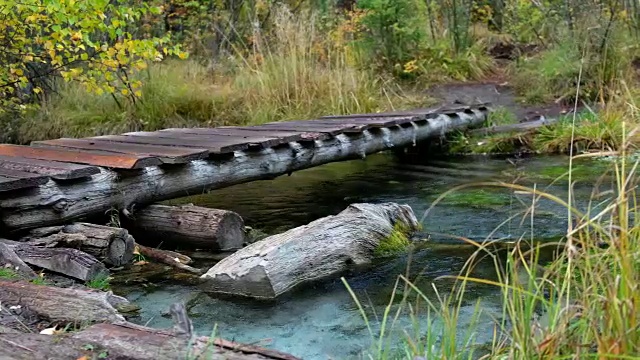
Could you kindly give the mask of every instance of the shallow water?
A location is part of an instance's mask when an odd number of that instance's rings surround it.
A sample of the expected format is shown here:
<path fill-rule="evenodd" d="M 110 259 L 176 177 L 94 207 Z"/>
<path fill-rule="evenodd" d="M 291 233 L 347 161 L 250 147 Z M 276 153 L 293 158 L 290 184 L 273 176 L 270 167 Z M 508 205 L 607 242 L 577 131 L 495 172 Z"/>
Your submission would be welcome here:
<path fill-rule="evenodd" d="M 420 219 L 438 195 L 459 184 L 496 179 L 509 183 L 516 182 L 536 186 L 566 198 L 566 180 L 549 186 L 552 179 L 561 173 L 556 166 L 565 167 L 569 159 L 563 157 L 522 159 L 515 162 L 502 159 L 471 158 L 423 161 L 419 160 L 399 161 L 390 155 L 380 154 L 361 160 L 327 165 L 273 180 L 244 184 L 173 202 L 234 210 L 242 215 L 248 225 L 270 234 L 305 224 L 320 217 L 338 213 L 351 203 L 390 201 L 409 204 Z M 201 335 L 209 335 L 215 327 L 216 335 L 232 340 L 274 348 L 307 359 L 341 359 L 360 358 L 371 349 L 371 337 L 355 303 L 340 280 L 336 278 L 301 289 L 271 303 L 232 299 L 217 299 L 200 293 L 196 286 L 167 281 L 152 290 L 138 287 L 116 289 L 143 308 L 139 322 L 156 327 L 171 327 L 171 320 L 166 315 L 170 303 L 188 300 L 195 328 Z M 566 210 L 547 201 L 538 201 L 533 218 L 520 216 L 500 227 L 505 219 L 524 210 L 532 201 L 531 195 L 495 190 L 462 190 L 464 195 L 452 194 L 423 218 L 424 231 L 415 237 L 419 244 L 412 253 L 378 260 L 368 271 L 346 274 L 346 279 L 362 303 L 370 320 L 373 333 L 378 337 L 380 326 L 379 318 L 390 299 L 398 275 L 407 273 L 430 299 L 437 299 L 431 283 L 435 281 L 439 293 L 446 294 L 452 282 L 434 279 L 440 276 L 457 274 L 471 253 L 471 249 L 433 244 L 456 241 L 442 234 L 463 236 L 478 240 L 486 238 L 557 238 L 566 228 Z M 494 329 L 490 319 L 499 317 L 501 309 L 500 294 L 495 288 L 471 284 L 467 290 L 467 303 L 462 307 L 459 326 L 461 334 L 471 328 L 477 300 L 483 313 L 475 332 L 478 344 L 490 341 Z M 415 339 L 426 334 L 429 329 L 436 334 L 442 321 L 434 317 L 431 322 L 423 315 L 413 318 L 404 310 L 391 328 L 400 340 L 405 332 Z M 593 162 L 583 166 L 579 175 L 582 180 L 575 185 L 576 201 L 584 205 L 590 195 L 599 163 Z M 477 276 L 492 277 L 495 272 L 492 262 L 477 267 Z"/>

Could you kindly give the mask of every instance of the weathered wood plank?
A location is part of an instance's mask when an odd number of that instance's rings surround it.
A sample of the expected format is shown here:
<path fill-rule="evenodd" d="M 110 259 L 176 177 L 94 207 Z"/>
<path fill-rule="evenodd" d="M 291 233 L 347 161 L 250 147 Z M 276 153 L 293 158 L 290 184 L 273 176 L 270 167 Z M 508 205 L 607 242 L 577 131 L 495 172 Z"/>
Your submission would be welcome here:
<path fill-rule="evenodd" d="M 248 132 L 258 134 L 268 132 L 269 136 L 281 136 L 294 135 L 301 138 L 291 141 L 307 142 L 305 141 L 325 140 L 331 137 L 330 135 L 325 133 L 315 132 L 303 130 L 286 130 L 278 129 L 278 130 L 267 128 L 263 128 L 258 125 L 243 127 L 230 127 L 232 126 L 216 128 L 221 130 L 226 129 L 237 131 L 240 133 Z"/>
<path fill-rule="evenodd" d="M 199 139 L 188 139 L 168 136 L 160 137 L 146 135 L 129 133 L 124 135 L 112 135 L 96 137 L 96 139 L 115 142 L 134 144 L 150 144 L 162 146 L 168 146 L 205 149 L 211 154 L 228 153 L 238 150 L 244 150 L 248 148 L 250 144 L 233 142 L 215 142 L 211 140 Z"/>
<path fill-rule="evenodd" d="M 332 124 L 316 123 L 312 120 L 308 120 L 304 121 L 297 121 L 277 122 L 260 125 L 253 128 L 258 128 L 274 130 L 290 130 L 304 132 L 316 132 L 328 134 L 334 136 L 342 133 L 361 132 L 367 127 L 366 125 L 346 124 Z"/>
<path fill-rule="evenodd" d="M 388 127 L 405 124 L 414 121 L 419 121 L 423 119 L 423 117 L 415 116 L 393 116 L 391 117 L 357 117 L 341 119 L 335 119 L 327 118 L 326 120 L 322 120 L 321 119 L 322 123 L 331 124 L 332 122 L 341 121 L 344 123 L 347 123 L 357 125 L 369 125 L 369 127 Z"/>
<path fill-rule="evenodd" d="M 245 139 L 249 139 L 254 137 L 258 138 L 262 138 L 266 137 L 272 139 L 274 138 L 279 140 L 278 144 L 299 141 L 313 141 L 318 139 L 323 136 L 323 134 L 317 133 L 310 133 L 290 131 L 281 131 L 271 130 L 267 133 L 263 130 L 256 130 L 252 127 L 218 127 L 216 128 L 174 128 L 161 130 L 159 131 L 164 133 L 187 134 L 202 136 L 211 135 L 218 135 L 236 137 Z"/>
<path fill-rule="evenodd" d="M 25 146 L 4 144 L 0 144 L 0 155 L 11 157 L 20 157 L 39 160 L 46 160 L 84 164 L 121 169 L 136 169 L 158 165 L 162 163 L 158 158 L 151 156 L 145 156 L 126 154 L 118 154 L 109 152 L 91 151 L 85 151 L 56 149 L 40 148 Z"/>
<path fill-rule="evenodd" d="M 128 210 L 171 198 L 202 193 L 212 189 L 273 177 L 332 162 L 364 157 L 369 154 L 396 147 L 411 146 L 420 141 L 439 136 L 449 131 L 478 125 L 485 121 L 487 112 L 478 111 L 473 114 L 461 113 L 454 117 L 441 115 L 431 121 L 418 123 L 410 127 L 395 127 L 375 132 L 365 132 L 351 136 L 341 135 L 322 141 L 317 141 L 311 146 L 296 145 L 243 153 L 233 157 L 193 162 L 184 166 L 168 168 L 156 167 L 148 168 L 142 176 L 121 177 L 116 171 L 102 171 L 85 182 L 60 186 L 51 182 L 28 194 L 15 193 L 11 196 L 0 197 L 0 211 L 2 222 L 6 229 L 21 229 L 39 227 L 62 223 L 85 216 L 100 215 L 113 208 Z"/>
<path fill-rule="evenodd" d="M 0 168 L 0 191 L 7 191 L 38 186 L 44 184 L 49 181 L 49 177 L 21 171 Z"/>
<path fill-rule="evenodd" d="M 156 132 L 143 132 L 127 133 L 123 135 L 135 138 L 135 141 L 148 141 L 151 143 L 163 144 L 167 143 L 182 144 L 198 144 L 208 149 L 213 153 L 225 153 L 252 148 L 265 148 L 274 146 L 284 143 L 281 139 L 268 136 L 265 134 L 259 137 L 235 137 L 226 135 L 212 134 L 196 134 L 177 132 L 160 131 Z"/>
<path fill-rule="evenodd" d="M 376 113 L 347 114 L 345 115 L 329 115 L 321 117 L 323 119 L 343 119 L 356 117 L 364 117 L 379 118 L 401 116 L 413 116 L 428 117 L 433 115 L 453 113 L 463 112 L 469 114 L 473 113 L 473 109 L 485 112 L 491 104 L 487 102 L 478 102 L 480 103 L 466 105 L 464 104 L 451 104 L 427 108 L 422 108 L 410 110 L 404 110 Z"/>
<path fill-rule="evenodd" d="M 55 148 L 69 148 L 88 151 L 97 150 L 115 153 L 157 157 L 164 163 L 173 164 L 177 164 L 189 162 L 195 160 L 206 158 L 209 154 L 208 150 L 204 149 L 167 146 L 146 145 L 140 144 L 131 144 L 117 143 L 103 140 L 89 139 L 78 139 L 62 138 L 60 139 L 33 142 L 31 145 L 36 147 Z"/>
<path fill-rule="evenodd" d="M 81 165 L 69 163 L 31 159 L 23 157 L 18 157 L 4 156 L 0 155 L 0 169 L 12 170 L 25 172 L 48 176 L 56 180 L 65 180 L 82 178 L 99 173 L 99 168 L 92 166 Z"/>

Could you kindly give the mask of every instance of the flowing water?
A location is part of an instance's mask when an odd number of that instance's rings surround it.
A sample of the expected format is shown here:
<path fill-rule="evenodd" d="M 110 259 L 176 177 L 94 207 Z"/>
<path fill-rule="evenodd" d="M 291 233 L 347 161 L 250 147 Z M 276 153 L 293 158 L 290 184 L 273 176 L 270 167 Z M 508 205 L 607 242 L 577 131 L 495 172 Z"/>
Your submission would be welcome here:
<path fill-rule="evenodd" d="M 420 219 L 438 195 L 457 185 L 476 181 L 499 180 L 509 183 L 522 183 L 544 189 L 566 198 L 567 180 L 548 185 L 569 165 L 567 157 L 550 157 L 513 160 L 505 159 L 470 158 L 439 160 L 398 160 L 388 154 L 380 154 L 361 160 L 330 164 L 276 179 L 240 185 L 172 202 L 234 210 L 243 216 L 248 225 L 269 234 L 277 233 L 341 211 L 351 203 L 390 201 L 409 204 Z M 197 333 L 208 336 L 215 329 L 215 335 L 231 340 L 274 348 L 307 359 L 343 359 L 360 358 L 371 352 L 372 338 L 353 299 L 340 279 L 333 279 L 302 288 L 271 302 L 216 298 L 200 293 L 196 285 L 174 280 L 162 280 L 146 288 L 137 285 L 115 288 L 143 308 L 139 322 L 155 327 L 168 327 L 172 325 L 167 313 L 170 304 L 179 301 L 187 302 Z M 398 275 L 407 273 L 430 299 L 437 300 L 432 282 L 441 294 L 447 294 L 452 281 L 435 279 L 443 275 L 456 275 L 474 250 L 457 245 L 446 233 L 478 240 L 493 238 L 557 239 L 566 227 L 566 210 L 548 201 L 537 201 L 534 216 L 519 216 L 503 224 L 508 217 L 521 212 L 532 203 L 532 195 L 497 189 L 464 189 L 447 197 L 423 218 L 423 232 L 416 235 L 417 247 L 410 253 L 377 260 L 370 269 L 345 275 L 369 318 L 373 335 L 379 336 L 381 317 L 390 298 Z M 461 335 L 473 328 L 477 343 L 490 342 L 493 332 L 492 320 L 501 316 L 500 291 L 488 286 L 470 284 L 460 315 L 459 327 Z M 396 341 L 407 335 L 416 339 L 430 331 L 436 333 L 442 325 L 441 319 L 424 315 L 414 316 L 403 310 L 397 320 L 386 326 Z M 581 179 L 575 186 L 576 199 L 583 205 L 590 195 L 600 162 L 578 164 L 575 175 Z M 495 277 L 494 263 L 488 262 L 476 268 L 476 276 Z M 474 316 L 477 309 L 482 310 L 479 319 Z"/>

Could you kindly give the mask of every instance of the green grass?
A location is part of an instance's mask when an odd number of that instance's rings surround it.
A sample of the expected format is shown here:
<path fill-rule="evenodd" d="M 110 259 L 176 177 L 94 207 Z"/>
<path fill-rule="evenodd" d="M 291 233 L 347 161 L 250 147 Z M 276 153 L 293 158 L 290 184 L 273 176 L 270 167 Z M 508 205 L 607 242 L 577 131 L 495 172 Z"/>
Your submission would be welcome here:
<path fill-rule="evenodd" d="M 13 269 L 9 268 L 2 267 L 1 269 L 0 267 L 0 279 L 14 279 L 18 277 L 18 275 Z"/>
<path fill-rule="evenodd" d="M 433 206 L 443 202 L 453 193 L 470 189 L 504 189 L 553 202 L 563 207 L 565 216 L 572 215 L 566 233 L 560 242 L 542 244 L 520 241 L 503 257 L 494 252 L 492 242 L 482 243 L 459 237 L 463 241 L 478 248 L 458 276 L 443 276 L 432 284 L 437 297 L 429 296 L 409 279 L 400 275 L 395 286 L 403 291 L 393 291 L 392 298 L 401 297 L 390 302 L 379 322 L 381 331 L 371 334 L 373 345 L 370 357 L 376 359 L 413 359 L 418 356 L 426 358 L 467 359 L 481 357 L 495 359 L 640 359 L 640 252 L 640 225 L 634 221 L 640 214 L 636 190 L 640 180 L 636 175 L 640 160 L 632 161 L 626 156 L 632 142 L 630 136 L 623 136 L 620 157 L 610 161 L 610 171 L 614 176 L 611 191 L 604 202 L 598 193 L 608 190 L 595 183 L 593 201 L 584 208 L 574 205 L 571 183 L 567 199 L 534 188 L 501 182 L 488 182 L 459 186 L 440 196 Z M 493 341 L 487 344 L 474 344 L 473 335 L 483 308 L 477 305 L 471 327 L 460 328 L 460 309 L 470 294 L 465 290 L 473 283 L 494 286 L 502 295 L 502 314 L 494 319 Z M 398 315 L 406 310 L 415 318 L 439 319 L 443 324 L 439 329 L 423 329 L 405 332 L 399 346 L 393 346 L 390 337 Z M 473 269 L 481 259 L 493 262 L 496 276 L 473 276 Z M 445 294 L 439 293 L 440 281 L 456 281 L 453 289 Z M 369 329 L 374 328 L 354 293 L 348 287 Z M 555 250 L 555 256 L 542 262 L 541 252 L 546 249 Z M 629 119 L 625 124 L 629 135 L 635 133 L 634 119 Z M 515 216 L 534 213 L 535 201 L 532 207 Z"/>
<path fill-rule="evenodd" d="M 111 277 L 107 275 L 101 275 L 85 283 L 86 286 L 93 289 L 100 290 L 108 290 L 110 287 L 110 283 Z"/>

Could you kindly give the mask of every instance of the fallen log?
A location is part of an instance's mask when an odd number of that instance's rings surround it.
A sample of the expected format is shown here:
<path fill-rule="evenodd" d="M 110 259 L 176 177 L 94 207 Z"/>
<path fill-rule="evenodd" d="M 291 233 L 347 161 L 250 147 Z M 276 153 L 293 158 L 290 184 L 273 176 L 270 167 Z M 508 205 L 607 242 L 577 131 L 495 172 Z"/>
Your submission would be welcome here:
<path fill-rule="evenodd" d="M 17 255 L 9 246 L 4 243 L 0 242 L 0 267 L 7 266 L 9 267 L 19 275 L 27 279 L 37 278 L 37 274 L 21 259 Z"/>
<path fill-rule="evenodd" d="M 245 242 L 244 221 L 237 213 L 225 210 L 205 208 L 191 205 L 176 206 L 152 205 L 135 212 L 132 218 L 124 221 L 125 225 L 138 240 L 158 240 L 152 245 L 159 245 L 159 243 L 176 245 L 183 247 L 205 249 L 220 251 L 227 251 L 240 249 Z"/>
<path fill-rule="evenodd" d="M 20 240 L 30 245 L 52 248 L 62 247 L 78 249 L 95 257 L 106 264 L 116 266 L 121 266 L 130 263 L 133 258 L 133 254 L 135 241 L 125 229 L 117 228 L 86 223 L 75 223 L 69 225 L 34 229 L 25 237 Z"/>
<path fill-rule="evenodd" d="M 193 336 L 190 328 L 177 331 L 154 329 L 126 322 L 122 322 L 115 324 L 97 324 L 77 333 L 69 335 L 52 336 L 31 334 L 0 334 L 0 359 L 66 359 L 75 360 L 82 357 L 93 358 L 102 354 L 110 359 L 149 360 L 199 359 L 230 360 L 300 360 L 294 356 L 276 351 L 232 342 L 220 339 Z M 172 316 L 189 322 L 183 306 L 172 306 Z M 183 313 L 175 313 L 176 309 Z"/>
<path fill-rule="evenodd" d="M 331 276 L 345 271 L 355 266 L 365 265 L 370 263 L 374 255 L 374 251 L 381 241 L 393 235 L 395 231 L 412 232 L 418 228 L 418 222 L 411 208 L 407 205 L 400 205 L 393 203 L 383 204 L 353 204 L 337 215 L 319 219 L 307 225 L 292 229 L 284 233 L 268 237 L 244 248 L 219 262 L 200 278 L 204 281 L 203 286 L 208 292 L 272 299 L 299 285 Z"/>
<path fill-rule="evenodd" d="M 147 247 L 139 244 L 136 244 L 137 247 L 140 254 L 144 256 L 157 261 L 171 266 L 175 268 L 196 274 L 200 275 L 203 271 L 192 267 L 186 264 L 191 262 L 190 258 L 184 255 L 175 252 Z"/>
<path fill-rule="evenodd" d="M 127 300 L 110 292 L 66 288 L 38 285 L 27 282 L 19 281 L 15 282 L 0 280 L 0 302 L 6 307 L 19 305 L 41 317 L 52 322 L 67 323 L 82 325 L 98 322 L 113 322 L 124 321 L 124 317 L 116 309 L 130 304 Z"/>
<path fill-rule="evenodd" d="M 92 256 L 77 249 L 63 248 L 46 248 L 9 240 L 0 239 L 0 243 L 5 243 L 24 263 L 55 272 L 84 281 L 89 281 L 104 276 L 108 275 L 109 272 L 101 262 Z"/>
<path fill-rule="evenodd" d="M 435 113 L 416 118 L 403 126 L 366 130 L 356 134 L 340 135 L 306 144 L 291 142 L 289 146 L 251 151 L 237 151 L 232 155 L 223 155 L 206 160 L 196 160 L 184 165 L 163 167 L 151 166 L 139 171 L 138 176 L 123 176 L 117 171 L 101 168 L 99 174 L 93 175 L 88 181 L 73 183 L 60 183 L 50 182 L 30 190 L 0 194 L 0 220 L 6 230 L 18 230 L 57 224 L 88 216 L 99 216 L 114 208 L 121 210 L 197 193 L 247 182 L 274 177 L 332 162 L 365 157 L 370 154 L 390 149 L 414 145 L 418 142 L 443 135 L 453 129 L 464 129 L 484 122 L 489 109 L 484 105 L 449 110 L 440 109 Z"/>

